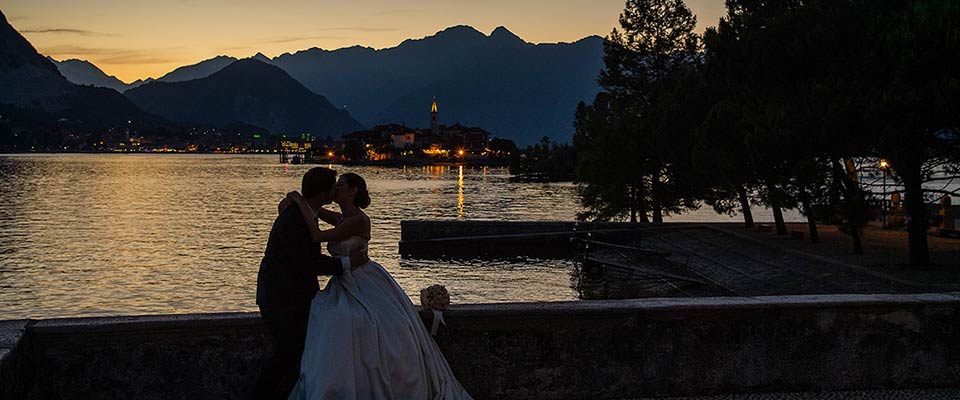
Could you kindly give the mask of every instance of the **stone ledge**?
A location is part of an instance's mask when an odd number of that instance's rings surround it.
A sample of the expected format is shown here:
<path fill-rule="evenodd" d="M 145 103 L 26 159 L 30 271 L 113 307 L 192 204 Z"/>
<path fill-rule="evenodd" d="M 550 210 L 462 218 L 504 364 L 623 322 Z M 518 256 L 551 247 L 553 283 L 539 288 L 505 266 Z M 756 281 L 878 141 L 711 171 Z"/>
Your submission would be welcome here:
<path fill-rule="evenodd" d="M 2 371 L 6 362 L 6 361 L 10 356 L 12 353 L 12 349 L 6 348 L 0 348 L 0 371 Z"/>
<path fill-rule="evenodd" d="M 664 298 L 644 299 L 522 303 L 469 304 L 452 306 L 447 312 L 452 315 L 475 316 L 495 315 L 500 316 L 514 315 L 518 316 L 531 315 L 541 316 L 550 315 L 593 315 L 639 314 L 650 312 L 705 311 L 723 309 L 761 309 L 818 308 L 857 307 L 874 307 L 894 305 L 960 305 L 960 293 L 933 293 L 931 294 L 869 294 L 738 297 L 692 298 Z"/>
<path fill-rule="evenodd" d="M 16 395 L 22 392 L 23 388 L 21 372 L 18 367 L 22 366 L 21 355 L 23 347 L 21 343 L 25 336 L 30 320 L 9 320 L 7 321 L 0 321 L 0 398 L 16 398 Z"/>
<path fill-rule="evenodd" d="M 960 293 L 925 294 L 822 295 L 737 298 L 649 299 L 543 303 L 470 304 L 452 306 L 436 340 L 459 379 L 476 398 L 611 398 L 769 392 L 792 392 L 952 387 L 960 386 Z M 9 368 L 0 377 L 16 384 L 17 389 L 0 389 L 0 398 L 90 397 L 125 398 L 242 397 L 249 389 L 271 344 L 258 313 L 214 314 L 62 319 L 30 322 L 21 347 L 7 354 Z M 29 361 L 11 369 L 18 359 Z M 428 322 L 433 313 L 421 312 Z"/>
<path fill-rule="evenodd" d="M 29 322 L 28 320 L 10 320 L 4 321 L 0 320 L 0 349 L 11 349 L 15 348 L 23 336 L 26 328 Z"/>
<path fill-rule="evenodd" d="M 444 313 L 452 319 L 482 317 L 556 317 L 593 316 L 609 317 L 632 315 L 675 313 L 679 316 L 686 312 L 725 310 L 769 310 L 799 308 L 825 309 L 843 307 L 880 307 L 894 305 L 960 305 L 960 293 L 933 293 L 929 294 L 864 294 L 693 298 L 668 298 L 582 301 L 472 304 L 453 305 Z M 111 332 L 177 330 L 189 329 L 258 328 L 264 326 L 258 312 L 242 313 L 188 314 L 71 318 L 40 320 L 28 325 L 26 320 L 14 321 L 0 321 L 0 348 L 4 348 L 7 326 L 19 327 L 18 341 L 26 328 L 32 334 L 48 335 Z M 431 312 L 421 311 L 421 318 L 432 320 Z"/>
<path fill-rule="evenodd" d="M 81 334 L 91 334 L 107 332 L 114 333 L 142 331 L 157 332 L 167 330 L 186 330 L 258 327 L 264 325 L 258 313 L 215 313 L 213 314 L 191 314 L 97 317 L 69 318 L 42 320 L 34 322 L 28 329 L 31 335 Z"/>

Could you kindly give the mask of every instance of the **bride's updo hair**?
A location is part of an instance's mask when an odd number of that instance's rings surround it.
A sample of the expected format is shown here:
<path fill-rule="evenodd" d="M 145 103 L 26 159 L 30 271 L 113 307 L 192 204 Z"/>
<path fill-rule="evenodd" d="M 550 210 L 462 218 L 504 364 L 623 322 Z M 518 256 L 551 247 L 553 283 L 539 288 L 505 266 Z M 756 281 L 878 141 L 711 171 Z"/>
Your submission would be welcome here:
<path fill-rule="evenodd" d="M 357 190 L 354 200 L 354 204 L 359 208 L 364 209 L 370 205 L 371 201 L 365 180 L 357 174 L 353 173 L 343 173 L 341 176 L 349 187 L 358 189 Z"/>

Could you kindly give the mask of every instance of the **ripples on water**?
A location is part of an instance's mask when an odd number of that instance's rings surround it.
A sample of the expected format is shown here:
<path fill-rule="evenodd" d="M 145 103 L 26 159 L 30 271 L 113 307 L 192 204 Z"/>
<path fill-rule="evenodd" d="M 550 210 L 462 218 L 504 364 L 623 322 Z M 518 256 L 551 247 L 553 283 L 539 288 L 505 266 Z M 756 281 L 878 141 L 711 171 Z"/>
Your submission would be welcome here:
<path fill-rule="evenodd" d="M 24 155 L 0 157 L 0 319 L 28 317 L 41 318 L 68 316 L 239 311 L 253 311 L 257 269 L 276 211 L 276 203 L 290 190 L 299 189 L 300 176 L 311 166 L 280 165 L 273 156 L 155 155 Z M 500 168 L 465 168 L 451 167 L 378 168 L 333 166 L 340 172 L 357 172 L 367 180 L 374 201 L 367 211 L 374 222 L 370 256 L 383 264 L 417 302 L 419 289 L 435 282 L 448 285 L 456 302 L 481 302 L 573 299 L 566 272 L 570 263 L 555 261 L 461 263 L 399 260 L 397 245 L 401 219 L 497 219 L 570 220 L 578 212 L 572 184 L 510 184 L 507 170 Z"/>
<path fill-rule="evenodd" d="M 241 311 L 254 311 L 257 268 L 275 215 L 277 202 L 290 190 L 298 190 L 301 176 L 310 166 L 278 164 L 274 156 L 172 155 L 0 155 L 0 319 L 80 316 Z M 367 211 L 373 222 L 371 257 L 388 269 L 416 303 L 420 288 L 439 282 L 451 290 L 454 303 L 573 300 L 576 295 L 569 287 L 570 262 L 533 260 L 450 262 L 398 259 L 401 219 L 572 220 L 579 209 L 573 184 L 509 183 L 505 168 L 419 167 L 394 168 L 332 166 L 339 172 L 356 172 L 366 178 L 373 200 Z M 706 209 L 673 220 L 729 220 Z M 757 220 L 766 219 L 761 209 Z"/>

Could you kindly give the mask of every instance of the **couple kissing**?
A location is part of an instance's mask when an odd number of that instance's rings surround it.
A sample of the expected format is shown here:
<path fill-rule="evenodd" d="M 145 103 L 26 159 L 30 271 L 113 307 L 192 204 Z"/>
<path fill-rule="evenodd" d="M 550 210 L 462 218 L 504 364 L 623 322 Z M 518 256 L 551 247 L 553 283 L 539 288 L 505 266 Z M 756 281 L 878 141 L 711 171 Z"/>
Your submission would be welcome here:
<path fill-rule="evenodd" d="M 382 266 L 368 258 L 367 250 L 371 235 L 370 217 L 363 210 L 372 203 L 365 180 L 355 173 L 338 174 L 332 169 L 318 167 L 309 170 L 302 178 L 301 192 L 291 192 L 279 204 L 279 214 L 272 227 L 258 274 L 256 299 L 273 341 L 273 351 L 266 361 L 256 384 L 255 397 L 265 399 L 466 399 L 471 398 L 458 382 L 408 296 Z M 331 276 L 325 288 L 319 290 L 318 275 Z M 323 207 L 332 203 L 339 205 L 339 213 Z M 330 227 L 322 230 L 318 220 Z"/>

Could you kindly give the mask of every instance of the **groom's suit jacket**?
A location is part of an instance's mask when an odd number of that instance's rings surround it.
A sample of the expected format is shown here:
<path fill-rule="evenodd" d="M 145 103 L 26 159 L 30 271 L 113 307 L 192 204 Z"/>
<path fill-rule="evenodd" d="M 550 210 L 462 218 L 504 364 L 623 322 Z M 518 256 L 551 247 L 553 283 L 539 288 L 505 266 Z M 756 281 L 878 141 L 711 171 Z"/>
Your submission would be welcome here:
<path fill-rule="evenodd" d="M 344 268 L 341 260 L 322 254 L 322 245 L 311 240 L 307 225 L 298 207 L 292 205 L 279 215 L 272 226 L 264 256 L 261 262 L 258 275 L 256 300 L 261 309 L 278 310 L 308 307 L 319 288 L 317 275 L 341 275 Z"/>

